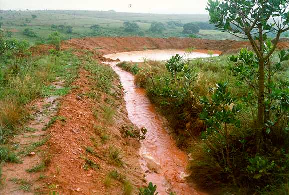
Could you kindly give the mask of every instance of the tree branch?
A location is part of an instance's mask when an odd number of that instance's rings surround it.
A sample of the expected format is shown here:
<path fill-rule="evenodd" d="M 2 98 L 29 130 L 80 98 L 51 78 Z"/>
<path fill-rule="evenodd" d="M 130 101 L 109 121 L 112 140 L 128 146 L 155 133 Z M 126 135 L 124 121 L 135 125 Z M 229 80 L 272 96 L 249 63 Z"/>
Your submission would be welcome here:
<path fill-rule="evenodd" d="M 267 61 L 273 53 L 275 50 L 280 39 L 280 36 L 282 32 L 282 30 L 279 30 L 275 39 L 275 42 L 272 49 L 270 51 L 265 57 L 264 60 Z"/>

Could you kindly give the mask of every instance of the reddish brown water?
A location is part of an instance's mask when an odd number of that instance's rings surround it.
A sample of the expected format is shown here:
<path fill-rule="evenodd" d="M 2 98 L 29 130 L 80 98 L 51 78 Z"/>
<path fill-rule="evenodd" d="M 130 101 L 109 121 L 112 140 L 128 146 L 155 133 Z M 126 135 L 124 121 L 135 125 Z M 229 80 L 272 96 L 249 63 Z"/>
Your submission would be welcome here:
<path fill-rule="evenodd" d="M 140 161 L 142 167 L 146 173 L 146 178 L 148 182 L 151 182 L 157 185 L 157 190 L 160 195 L 166 194 L 171 190 L 175 192 L 179 195 L 192 194 L 197 194 L 193 187 L 188 185 L 184 179 L 186 165 L 187 167 L 188 158 L 185 153 L 178 149 L 174 141 L 163 126 L 163 123 L 160 117 L 156 112 L 154 107 L 147 98 L 145 90 L 137 87 L 134 83 L 134 76 L 127 72 L 112 64 L 112 67 L 119 76 L 125 92 L 125 100 L 129 118 L 134 124 L 140 128 L 145 127 L 148 131 L 146 135 L 146 139 L 142 141 L 140 153 L 141 157 L 142 157 Z M 157 173 L 151 170 L 153 167 Z"/>
<path fill-rule="evenodd" d="M 108 64 L 110 64 L 113 69 L 119 76 L 125 92 L 125 100 L 129 118 L 134 124 L 140 128 L 144 127 L 148 130 L 146 136 L 145 140 L 141 141 L 140 158 L 141 166 L 146 174 L 146 179 L 147 181 L 157 185 L 157 190 L 160 195 L 170 194 L 168 192 L 174 192 L 178 195 L 195 195 L 199 194 L 190 184 L 185 181 L 186 169 L 188 162 L 188 157 L 185 152 L 182 151 L 177 147 L 175 142 L 168 132 L 164 125 L 162 118 L 155 110 L 155 108 L 149 100 L 144 89 L 137 87 L 134 82 L 134 76 L 118 67 L 117 67 L 115 61 Z M 154 53 L 151 51 L 146 51 L 142 52 L 136 52 L 112 54 L 104 57 L 115 59 L 128 60 L 127 57 L 130 55 L 132 60 L 141 59 L 144 54 L 148 55 Z M 150 56 L 157 56 L 157 59 L 153 58 L 154 60 L 161 59 L 163 60 L 168 59 L 172 56 L 163 51 L 159 52 L 154 51 L 155 53 Z M 197 57 L 204 57 L 204 54 L 199 56 L 194 54 Z M 180 54 L 185 51 L 179 51 Z M 208 57 L 207 53 L 205 56 Z"/>

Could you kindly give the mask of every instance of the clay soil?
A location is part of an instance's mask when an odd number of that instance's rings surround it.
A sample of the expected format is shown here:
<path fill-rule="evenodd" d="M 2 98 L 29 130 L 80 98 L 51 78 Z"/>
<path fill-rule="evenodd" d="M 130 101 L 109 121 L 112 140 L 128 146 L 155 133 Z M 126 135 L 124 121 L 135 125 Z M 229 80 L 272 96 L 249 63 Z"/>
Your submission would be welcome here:
<path fill-rule="evenodd" d="M 184 49 L 192 47 L 196 49 L 203 50 L 219 51 L 224 54 L 232 53 L 236 52 L 242 48 L 250 48 L 250 43 L 245 41 L 223 40 L 208 40 L 202 39 L 180 38 L 159 38 L 137 37 L 96 37 L 92 38 L 74 39 L 63 42 L 62 47 L 63 49 L 74 48 L 85 50 L 94 51 L 100 55 L 119 52 L 134 51 L 139 51 L 149 49 Z M 278 45 L 278 49 L 287 48 L 289 47 L 289 42 L 284 39 Z"/>
<path fill-rule="evenodd" d="M 122 94 L 117 103 L 118 107 L 114 123 L 106 125 L 101 119 L 96 119 L 92 112 L 102 113 L 101 106 L 105 104 L 106 94 L 102 94 L 98 102 L 85 96 L 93 87 L 88 78 L 91 74 L 83 69 L 81 69 L 77 80 L 72 84 L 77 88 L 63 98 L 60 103 L 61 105 L 57 115 L 65 118 L 65 122 L 61 121 L 57 121 L 49 130 L 50 137 L 49 144 L 51 157 L 51 161 L 46 174 L 50 177 L 46 180 L 48 187 L 47 191 L 56 191 L 62 194 L 123 194 L 123 183 L 113 180 L 111 186 L 105 186 L 105 182 L 110 171 L 116 170 L 125 177 L 134 186 L 134 191 L 137 191 L 137 187 L 144 185 L 144 178 L 139 163 L 139 156 L 138 152 L 140 145 L 136 139 L 123 138 L 120 132 L 122 125 L 132 125 L 128 119 Z M 111 163 L 108 156 L 109 147 L 119 148 L 121 152 L 121 157 L 124 164 L 122 167 L 116 166 Z M 105 143 L 101 143 L 97 136 L 96 127 L 105 127 L 110 139 Z M 90 167 L 85 168 L 86 160 L 84 159 L 90 159 L 100 167 L 95 169 Z M 87 147 L 93 148 L 96 155 L 86 152 Z M 115 81 L 115 86 L 119 85 L 118 81 Z"/>

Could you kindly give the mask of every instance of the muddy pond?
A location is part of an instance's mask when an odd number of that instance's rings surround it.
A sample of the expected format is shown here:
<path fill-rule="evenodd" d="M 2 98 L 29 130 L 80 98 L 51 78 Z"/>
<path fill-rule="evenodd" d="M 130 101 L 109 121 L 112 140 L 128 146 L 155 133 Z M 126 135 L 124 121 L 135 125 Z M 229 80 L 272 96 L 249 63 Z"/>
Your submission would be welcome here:
<path fill-rule="evenodd" d="M 141 156 L 140 163 L 142 168 L 145 173 L 147 181 L 157 185 L 157 190 L 160 195 L 170 194 L 170 192 L 174 192 L 179 195 L 199 194 L 192 185 L 186 182 L 185 177 L 187 176 L 186 169 L 188 162 L 188 158 L 187 154 L 178 148 L 174 140 L 170 135 L 162 117 L 156 112 L 155 108 L 146 95 L 146 91 L 143 89 L 136 86 L 134 82 L 134 77 L 131 73 L 127 72 L 116 66 L 117 62 L 110 62 L 110 64 L 113 69 L 119 76 L 125 92 L 125 97 L 126 107 L 129 118 L 137 127 L 141 128 L 143 127 L 147 129 L 147 132 L 145 140 L 141 141 L 140 156 Z M 219 54 L 210 54 L 202 52 L 187 52 L 180 50 L 148 50 L 142 51 L 125 52 L 105 55 L 104 57 L 109 58 L 114 60 L 138 62 L 142 62 L 145 60 L 151 60 L 162 61 L 170 59 L 174 55 L 178 54 L 187 59 L 211 57 L 212 56 L 216 56 Z"/>

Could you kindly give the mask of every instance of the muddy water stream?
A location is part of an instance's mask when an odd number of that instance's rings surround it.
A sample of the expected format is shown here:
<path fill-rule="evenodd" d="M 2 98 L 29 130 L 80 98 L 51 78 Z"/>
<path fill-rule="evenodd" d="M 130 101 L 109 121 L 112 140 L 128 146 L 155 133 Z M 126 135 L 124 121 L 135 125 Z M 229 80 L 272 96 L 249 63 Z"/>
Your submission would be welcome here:
<path fill-rule="evenodd" d="M 199 194 L 192 186 L 185 181 L 186 172 L 185 171 L 188 161 L 186 153 L 177 148 L 175 141 L 172 139 L 164 125 L 160 115 L 156 112 L 154 106 L 149 100 L 144 89 L 137 87 L 134 82 L 134 76 L 127 72 L 116 66 L 116 62 L 111 62 L 110 64 L 113 69 L 119 76 L 125 92 L 125 100 L 129 118 L 134 124 L 140 128 L 145 127 L 148 131 L 146 135 L 146 139 L 141 142 L 140 157 L 141 155 L 140 164 L 146 174 L 146 180 L 157 185 L 157 190 L 160 195 L 164 195 L 170 192 L 176 192 L 177 195 Z M 209 55 L 204 53 L 190 53 L 186 55 L 184 51 L 176 50 L 149 50 L 145 51 L 129 52 L 105 55 L 106 58 L 117 59 L 124 61 L 129 61 L 138 62 L 143 61 L 144 58 L 154 60 L 166 60 L 177 53 L 187 58 L 205 57 L 209 57 Z"/>

